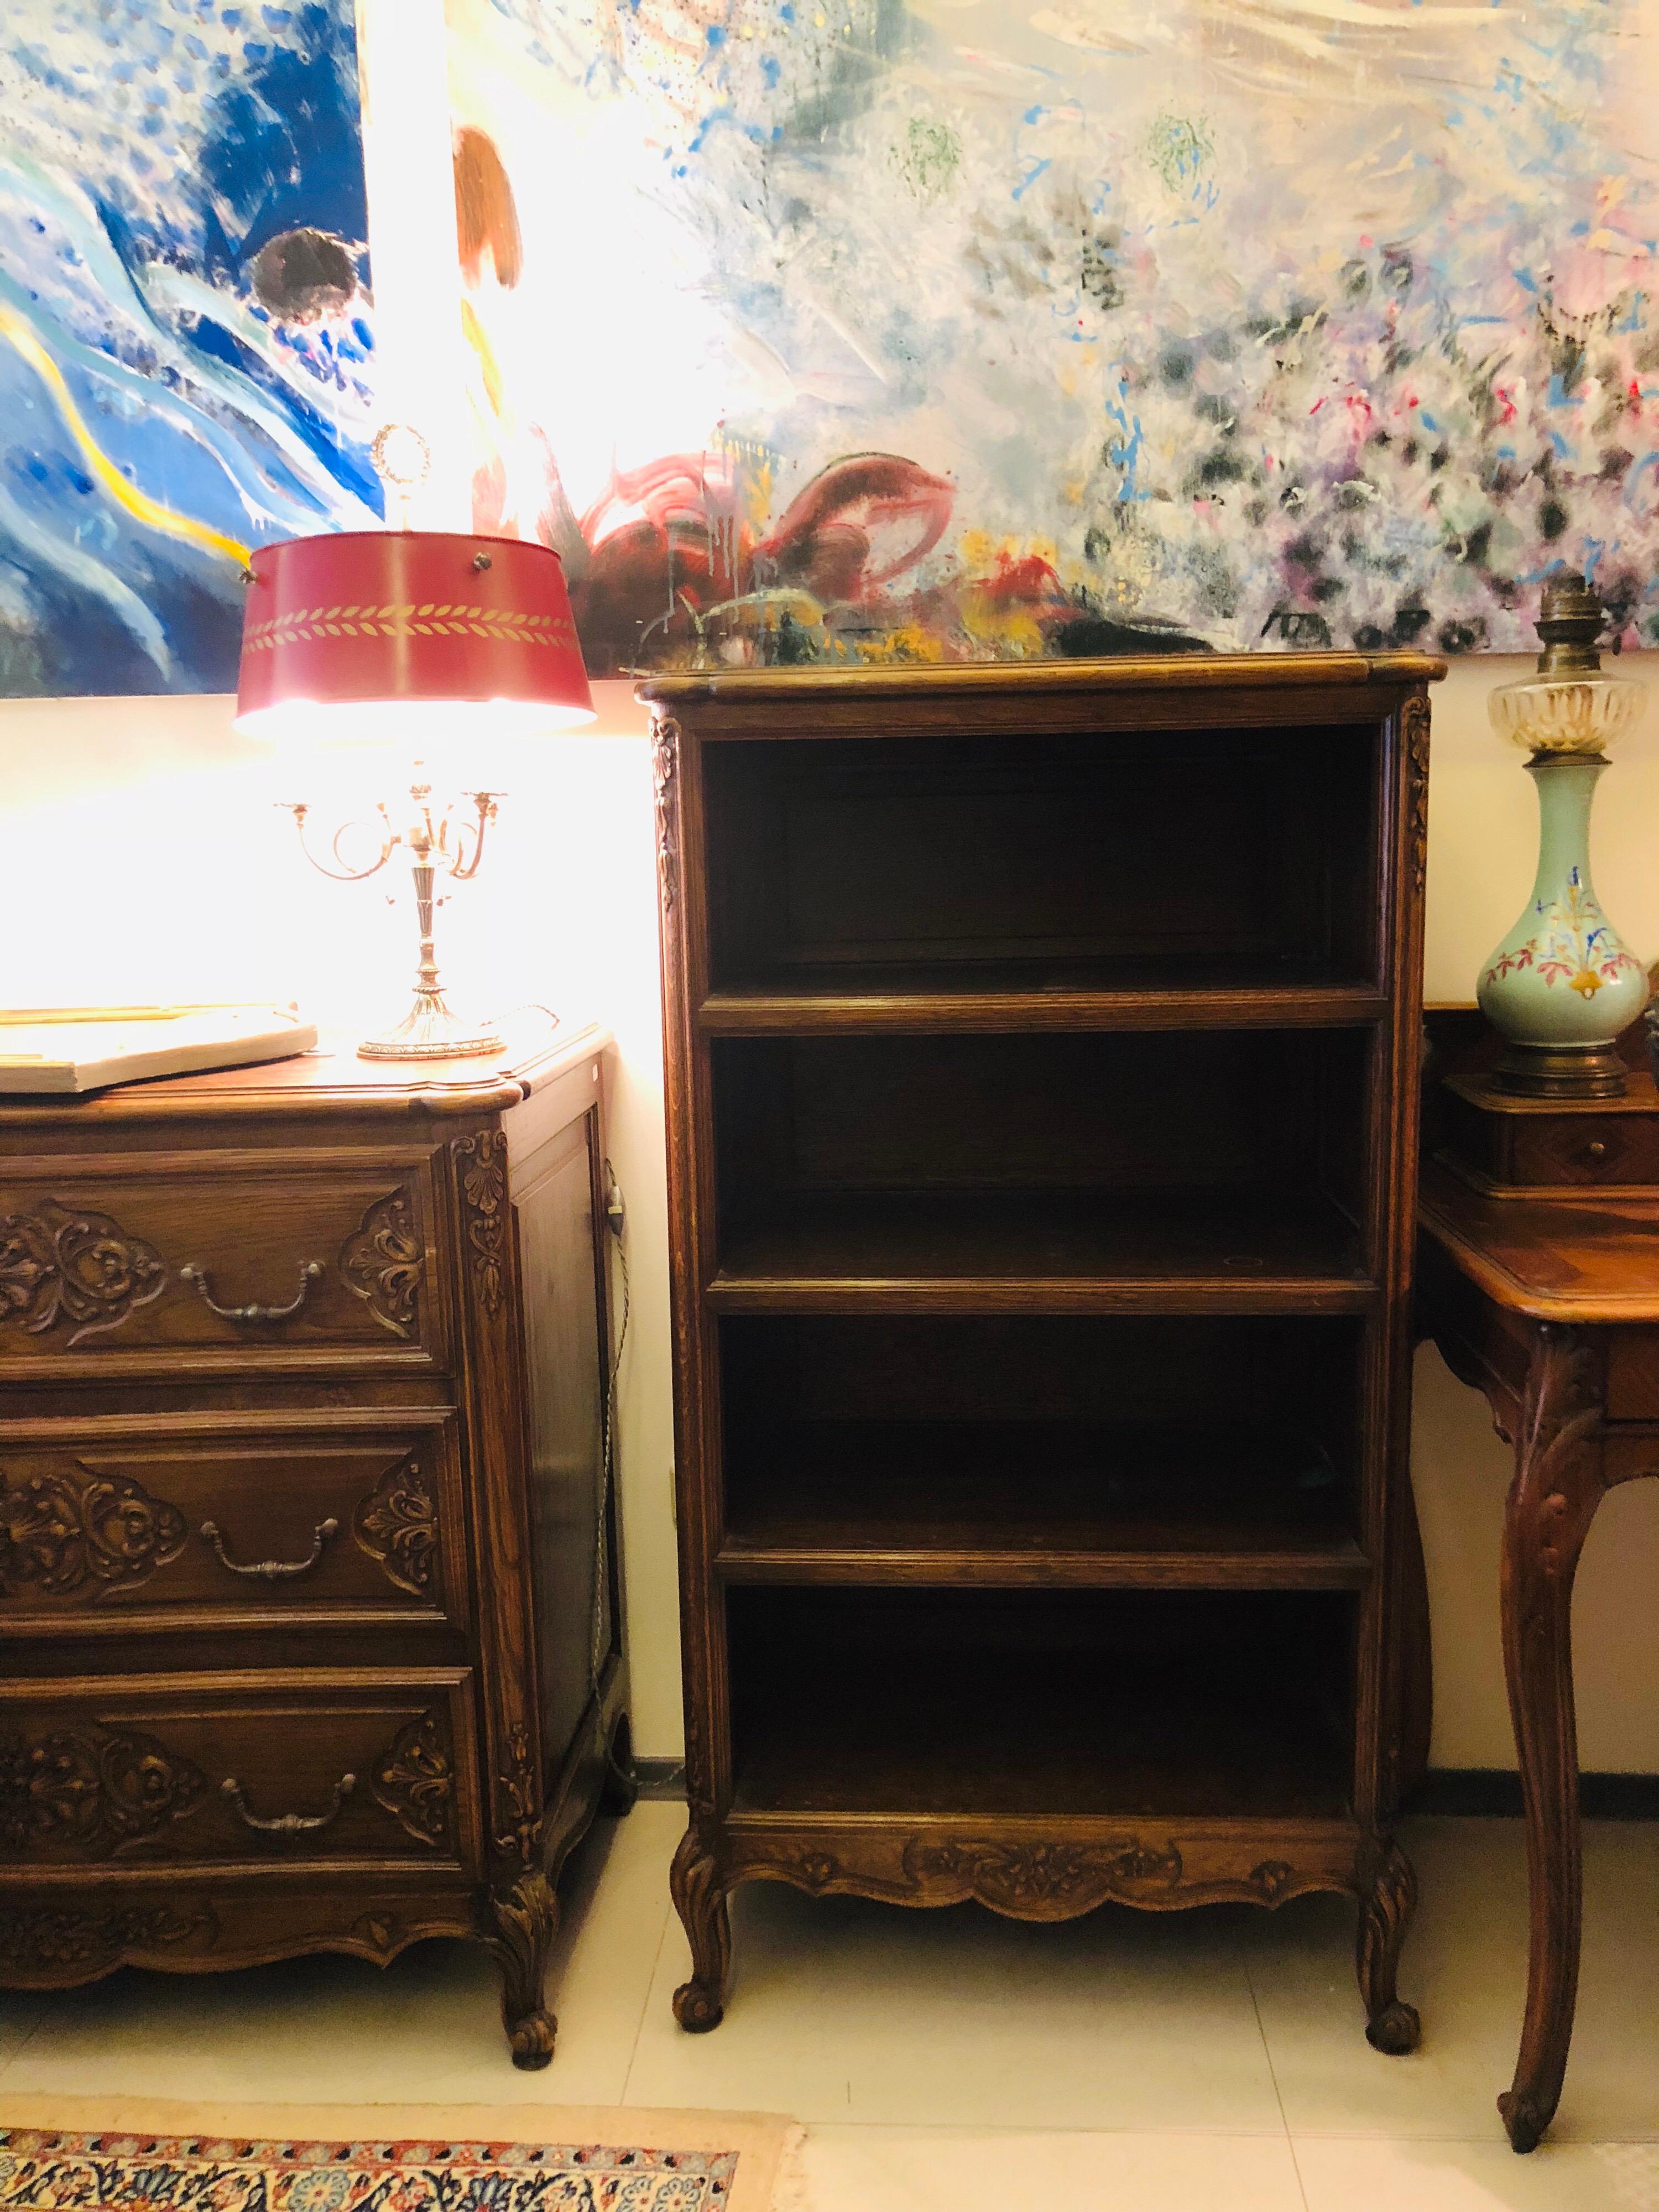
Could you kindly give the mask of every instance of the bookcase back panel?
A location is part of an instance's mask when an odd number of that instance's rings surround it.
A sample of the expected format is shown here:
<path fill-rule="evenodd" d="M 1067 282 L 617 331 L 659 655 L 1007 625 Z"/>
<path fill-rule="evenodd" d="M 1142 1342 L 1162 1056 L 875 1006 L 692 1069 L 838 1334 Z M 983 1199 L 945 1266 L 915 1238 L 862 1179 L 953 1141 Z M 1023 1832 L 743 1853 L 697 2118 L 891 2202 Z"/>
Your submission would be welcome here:
<path fill-rule="evenodd" d="M 743 1589 L 728 1595 L 737 1798 L 744 1808 L 1206 1814 L 1339 1814 L 1350 1800 L 1354 1601 L 1331 1594 Z"/>
<path fill-rule="evenodd" d="M 1364 1325 L 1349 1318 L 807 1316 L 724 1319 L 721 1332 L 726 1526 L 743 1540 L 844 1544 L 862 1528 L 891 1542 L 979 1541 L 1119 1549 L 1139 1544 L 1184 1551 L 1353 1542 L 1358 1534 L 1357 1379 Z"/>
<path fill-rule="evenodd" d="M 759 1192 L 932 1188 L 1123 1189 L 1277 1187 L 1324 1194 L 1358 1212 L 1366 1032 L 1220 1030 L 1022 1036 L 854 1036 L 719 1041 L 713 1048 L 717 1155 L 723 1201 L 736 1214 Z"/>
<path fill-rule="evenodd" d="M 1377 726 L 1362 723 L 1327 729 L 909 738 L 731 743 L 706 750 L 711 984 L 788 984 L 815 968 L 1022 962 L 1209 976 L 1362 982 L 1376 979 L 1379 958 L 1375 901 Z"/>

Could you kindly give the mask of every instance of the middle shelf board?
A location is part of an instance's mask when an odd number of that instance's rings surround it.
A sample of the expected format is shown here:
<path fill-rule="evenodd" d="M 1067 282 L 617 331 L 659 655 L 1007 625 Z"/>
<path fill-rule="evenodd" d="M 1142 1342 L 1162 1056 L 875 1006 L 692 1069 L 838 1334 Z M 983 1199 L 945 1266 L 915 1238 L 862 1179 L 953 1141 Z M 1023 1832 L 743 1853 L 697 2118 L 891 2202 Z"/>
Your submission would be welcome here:
<path fill-rule="evenodd" d="M 1123 1030 L 1357 1027 L 1378 1023 L 1388 1014 L 1388 1000 L 1375 984 L 1358 978 L 1272 969 L 1239 975 L 1212 965 L 1182 971 L 1121 962 L 984 962 L 967 963 L 819 965 L 711 989 L 698 1011 L 698 1026 L 705 1035 L 730 1036 L 848 1032 L 1023 1032 Z"/>
<path fill-rule="evenodd" d="M 726 1531 L 716 1564 L 726 1582 L 936 1583 L 1010 1587 L 1030 1583 L 1099 1587 L 1356 1589 L 1366 1583 L 1370 1567 L 1355 1536 L 1352 1490 L 1310 1432 L 1256 1424 L 813 1419 L 779 1422 L 738 1402 L 728 1406 Z"/>
<path fill-rule="evenodd" d="M 1366 1313 L 1376 1302 L 1378 1287 L 1364 1269 L 1356 1227 L 1336 1204 L 1316 1193 L 1253 1188 L 1106 1192 L 1059 1189 L 810 1192 L 771 1197 L 729 1222 L 705 1296 L 715 1311 L 793 1310 Z"/>

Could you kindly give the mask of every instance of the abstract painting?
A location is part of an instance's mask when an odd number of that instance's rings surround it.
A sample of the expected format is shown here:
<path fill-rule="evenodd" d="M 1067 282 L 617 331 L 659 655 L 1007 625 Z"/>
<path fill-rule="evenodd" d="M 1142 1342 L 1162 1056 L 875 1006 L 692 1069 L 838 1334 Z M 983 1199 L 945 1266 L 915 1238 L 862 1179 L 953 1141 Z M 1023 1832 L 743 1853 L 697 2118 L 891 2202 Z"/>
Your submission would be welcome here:
<path fill-rule="evenodd" d="M 1522 649 L 1543 577 L 1566 566 L 1591 573 L 1627 646 L 1659 643 L 1659 13 L 1648 0 L 447 0 L 465 314 L 472 349 L 479 525 L 542 536 L 564 554 L 594 667 L 1042 656 L 1187 647 Z"/>
<path fill-rule="evenodd" d="M 352 0 L 8 0 L 0 13 L 0 696 L 234 690 L 247 549 L 271 538 L 378 524 L 383 501 L 367 447 L 373 431 L 365 202 Z"/>

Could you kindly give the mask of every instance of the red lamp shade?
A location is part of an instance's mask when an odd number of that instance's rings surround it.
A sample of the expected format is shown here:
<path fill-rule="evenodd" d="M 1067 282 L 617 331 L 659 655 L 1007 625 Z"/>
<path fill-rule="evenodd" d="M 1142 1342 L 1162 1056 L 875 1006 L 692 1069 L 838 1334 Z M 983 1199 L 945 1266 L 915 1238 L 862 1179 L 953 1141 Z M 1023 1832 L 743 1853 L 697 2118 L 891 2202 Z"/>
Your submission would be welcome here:
<path fill-rule="evenodd" d="M 539 732 L 592 720 L 593 708 L 558 556 L 528 541 L 423 532 L 391 532 L 314 536 L 266 546 L 252 553 L 240 664 L 236 726 L 246 732 L 354 738 L 417 735 L 424 724 Z"/>

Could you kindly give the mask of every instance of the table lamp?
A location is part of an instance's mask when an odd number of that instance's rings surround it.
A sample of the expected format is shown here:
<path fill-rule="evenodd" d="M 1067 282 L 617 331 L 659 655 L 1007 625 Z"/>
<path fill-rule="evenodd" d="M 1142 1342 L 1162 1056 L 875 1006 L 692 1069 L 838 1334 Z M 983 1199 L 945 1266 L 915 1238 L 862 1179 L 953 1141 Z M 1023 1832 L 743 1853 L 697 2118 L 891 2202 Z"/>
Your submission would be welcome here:
<path fill-rule="evenodd" d="M 266 546 L 252 554 L 235 725 L 241 732 L 311 741 L 398 741 L 417 758 L 405 813 L 397 819 L 385 800 L 376 805 L 379 854 L 361 868 L 348 865 L 341 844 L 351 823 L 337 828 L 323 859 L 307 842 L 307 802 L 289 802 L 307 858 L 336 880 L 357 881 L 376 873 L 402 846 L 411 865 L 420 948 L 414 1004 L 398 1024 L 359 1044 L 364 1058 L 434 1060 L 500 1051 L 503 1040 L 488 1025 L 464 1022 L 447 1005 L 434 952 L 433 921 L 437 877 L 461 882 L 475 877 L 501 792 L 483 787 L 435 799 L 422 760 L 440 735 L 447 750 L 476 747 L 500 734 L 535 737 L 591 720 L 594 712 L 558 556 L 537 544 L 419 530 L 317 536 Z"/>
<path fill-rule="evenodd" d="M 1491 1078 L 1495 1088 L 1523 1096 L 1561 1099 L 1618 1097 L 1626 1089 L 1626 1068 L 1615 1041 L 1642 1011 L 1650 988 L 1643 967 L 1606 918 L 1590 881 L 1589 831 L 1595 787 L 1607 767 L 1607 747 L 1637 725 L 1646 701 L 1639 684 L 1601 672 L 1597 644 L 1606 617 L 1601 599 L 1585 581 L 1571 576 L 1546 585 L 1537 628 L 1545 647 L 1534 674 L 1492 691 L 1488 706 L 1494 727 L 1530 754 L 1527 767 L 1539 793 L 1540 837 L 1536 879 L 1522 915 L 1484 965 L 1478 991 L 1479 1006 L 1505 1041 Z"/>

